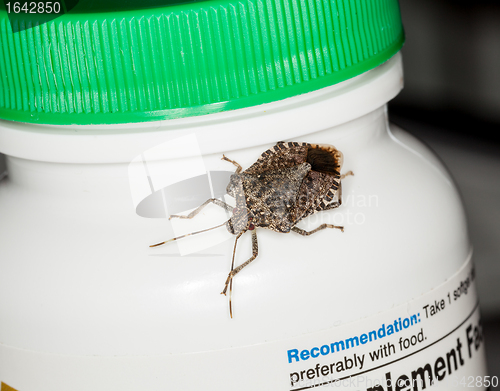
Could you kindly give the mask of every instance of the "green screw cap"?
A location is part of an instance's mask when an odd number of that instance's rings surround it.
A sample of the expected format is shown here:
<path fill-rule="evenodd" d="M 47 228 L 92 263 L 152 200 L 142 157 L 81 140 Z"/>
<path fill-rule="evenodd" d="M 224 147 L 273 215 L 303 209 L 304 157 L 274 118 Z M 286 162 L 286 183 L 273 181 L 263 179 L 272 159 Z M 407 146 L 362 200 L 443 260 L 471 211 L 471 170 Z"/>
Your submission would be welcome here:
<path fill-rule="evenodd" d="M 81 0 L 67 12 L 47 21 L 32 15 L 28 18 L 19 13 L 15 18 L 4 3 L 0 3 L 0 118 L 20 122 L 51 124 L 105 124 L 130 123 L 201 115 L 258 105 L 302 94 L 335 84 L 370 70 L 392 57 L 402 46 L 404 39 L 398 0 L 217 0 L 197 1 L 147 0 L 138 5 L 133 1 Z"/>

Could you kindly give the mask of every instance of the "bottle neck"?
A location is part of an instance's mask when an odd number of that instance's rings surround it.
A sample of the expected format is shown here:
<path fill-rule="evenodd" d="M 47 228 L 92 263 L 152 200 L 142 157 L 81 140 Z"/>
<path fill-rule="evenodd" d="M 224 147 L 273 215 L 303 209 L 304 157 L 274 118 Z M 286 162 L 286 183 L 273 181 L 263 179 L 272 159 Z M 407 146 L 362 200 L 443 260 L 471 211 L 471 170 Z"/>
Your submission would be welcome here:
<path fill-rule="evenodd" d="M 183 153 L 184 148 L 171 148 L 167 151 L 163 150 L 152 151 L 153 149 L 143 151 L 128 161 L 115 163 L 78 163 L 50 162 L 7 156 L 8 174 L 9 183 L 30 191 L 44 192 L 49 194 L 70 195 L 74 196 L 84 193 L 113 195 L 119 193 L 129 193 L 130 169 L 133 164 L 139 162 L 143 166 L 143 161 L 150 165 L 151 171 L 156 161 L 165 167 L 161 170 L 174 170 L 181 171 L 178 167 L 178 160 L 173 156 L 176 152 Z M 348 150 L 351 154 L 369 147 L 383 140 L 387 135 L 388 118 L 385 105 L 361 117 L 345 123 L 322 130 L 309 136 L 304 136 L 287 140 L 298 141 L 314 142 L 325 138 L 318 133 L 326 132 L 329 141 L 344 152 Z M 224 150 L 210 155 L 212 160 L 219 162 L 223 152 L 235 150 L 230 143 L 226 141 Z M 187 149 L 203 151 L 203 146 L 200 142 L 196 145 L 192 145 Z M 113 135 L 116 140 L 116 145 L 120 145 L 123 135 Z M 144 181 L 148 180 L 147 166 L 144 172 Z M 260 142 L 263 147 L 259 147 L 260 152 L 268 146 Z M 186 162 L 197 159 L 187 157 Z M 201 153 L 205 158 L 207 154 Z"/>

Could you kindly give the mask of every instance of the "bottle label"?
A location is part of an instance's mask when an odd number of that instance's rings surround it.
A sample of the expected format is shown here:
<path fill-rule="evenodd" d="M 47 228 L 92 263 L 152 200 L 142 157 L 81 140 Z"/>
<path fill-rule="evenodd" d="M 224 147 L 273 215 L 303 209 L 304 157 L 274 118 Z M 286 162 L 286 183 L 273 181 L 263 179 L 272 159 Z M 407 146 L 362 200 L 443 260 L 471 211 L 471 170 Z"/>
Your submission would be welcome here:
<path fill-rule="evenodd" d="M 300 391 L 322 389 L 373 391 L 441 391 L 462 388 L 486 389 L 495 379 L 487 376 L 482 332 L 473 265 L 469 259 L 458 272 L 438 287 L 406 303 L 358 321 L 288 339 L 243 347 L 196 353 L 158 356 L 68 356 L 18 349 L 0 344 L 0 381 L 16 390 L 26 391 L 108 390 L 112 389 L 129 390 L 144 389 L 146 385 L 149 390 L 199 390 L 204 389 L 256 391 L 261 390 Z"/>
<path fill-rule="evenodd" d="M 392 309 L 357 322 L 293 341 L 286 352 L 289 369 L 289 390 L 298 391 L 330 387 L 353 390 L 383 391 L 422 390 L 426 389 L 447 390 L 469 384 L 473 378 L 474 387 L 484 390 L 491 379 L 486 378 L 482 328 L 480 319 L 473 263 L 469 260 L 457 273 L 443 284 L 418 298 Z"/>

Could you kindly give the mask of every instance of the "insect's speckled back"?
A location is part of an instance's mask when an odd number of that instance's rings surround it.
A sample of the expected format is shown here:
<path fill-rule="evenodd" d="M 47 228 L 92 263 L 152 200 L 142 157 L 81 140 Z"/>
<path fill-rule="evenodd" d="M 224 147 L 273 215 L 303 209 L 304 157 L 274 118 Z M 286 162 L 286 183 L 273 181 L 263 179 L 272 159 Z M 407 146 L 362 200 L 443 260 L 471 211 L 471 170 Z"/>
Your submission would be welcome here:
<path fill-rule="evenodd" d="M 254 223 L 256 227 L 264 227 L 279 232 L 288 232 L 295 224 L 293 217 L 295 208 L 297 207 L 298 194 L 304 179 L 311 170 L 311 165 L 305 162 L 291 167 L 284 167 L 280 169 L 270 170 L 270 169 L 259 174 L 249 174 L 245 172 L 241 175 L 246 201 L 246 205 L 255 217 Z"/>
<path fill-rule="evenodd" d="M 243 173 L 251 178 L 243 180 L 247 207 L 251 210 L 255 210 L 254 215 L 262 217 L 257 226 L 268 228 L 280 232 L 289 232 L 292 227 L 305 217 L 330 207 L 340 187 L 340 171 L 342 164 L 342 153 L 330 145 L 322 145 L 299 142 L 278 142 L 276 145 L 262 153 L 258 160 L 248 169 Z M 259 178 L 271 171 L 275 179 L 266 184 Z M 306 163 L 307 165 L 307 172 L 292 169 Z M 299 183 L 298 189 L 292 185 Z"/>

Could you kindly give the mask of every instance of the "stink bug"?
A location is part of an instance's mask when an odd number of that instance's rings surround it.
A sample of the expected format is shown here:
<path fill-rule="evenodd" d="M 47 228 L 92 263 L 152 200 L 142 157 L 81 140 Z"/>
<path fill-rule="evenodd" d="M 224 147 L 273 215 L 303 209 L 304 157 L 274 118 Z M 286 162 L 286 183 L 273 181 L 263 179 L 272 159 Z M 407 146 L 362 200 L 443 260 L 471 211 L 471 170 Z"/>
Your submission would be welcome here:
<path fill-rule="evenodd" d="M 223 155 L 222 159 L 236 166 L 236 171 L 230 178 L 227 188 L 227 194 L 235 198 L 236 204 L 235 208 L 218 199 L 210 199 L 187 215 L 171 215 L 170 218 L 192 219 L 207 205 L 213 203 L 232 213 L 231 218 L 221 225 L 175 238 L 149 246 L 154 247 L 188 236 L 199 233 L 225 225 L 228 231 L 236 236 L 231 267 L 222 292 L 225 296 L 229 286 L 229 309 L 232 318 L 232 307 L 231 298 L 233 277 L 253 261 L 258 256 L 258 246 L 256 228 L 264 228 L 283 233 L 293 231 L 301 235 L 307 236 L 327 228 L 335 228 L 343 231 L 343 227 L 329 224 L 322 224 L 314 230 L 306 231 L 295 226 L 303 219 L 317 212 L 337 208 L 342 204 L 341 178 L 354 174 L 350 171 L 344 175 L 340 174 L 343 161 L 343 154 L 333 146 L 327 145 L 292 142 L 278 142 L 275 146 L 264 152 L 253 165 L 244 171 L 239 164 Z M 247 231 L 251 231 L 252 239 L 252 257 L 235 268 L 234 261 L 237 240 Z"/>

